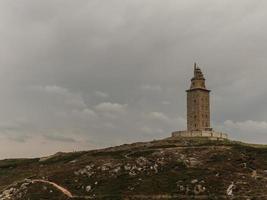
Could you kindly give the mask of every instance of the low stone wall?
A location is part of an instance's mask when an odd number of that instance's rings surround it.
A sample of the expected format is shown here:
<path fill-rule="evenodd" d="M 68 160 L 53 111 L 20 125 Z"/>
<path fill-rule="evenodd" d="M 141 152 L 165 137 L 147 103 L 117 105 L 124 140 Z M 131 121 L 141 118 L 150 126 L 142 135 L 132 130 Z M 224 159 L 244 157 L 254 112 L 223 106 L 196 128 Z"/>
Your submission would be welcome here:
<path fill-rule="evenodd" d="M 218 132 L 212 131 L 177 131 L 172 133 L 172 137 L 203 137 L 218 139 L 228 139 L 228 135 L 225 133 Z"/>

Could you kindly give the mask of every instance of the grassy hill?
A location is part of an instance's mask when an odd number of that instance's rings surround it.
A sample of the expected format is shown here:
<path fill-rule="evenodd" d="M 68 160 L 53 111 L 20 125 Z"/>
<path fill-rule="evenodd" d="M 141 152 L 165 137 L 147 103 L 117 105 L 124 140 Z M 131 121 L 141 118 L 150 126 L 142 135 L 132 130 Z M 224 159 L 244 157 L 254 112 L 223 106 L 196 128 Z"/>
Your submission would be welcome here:
<path fill-rule="evenodd" d="M 150 142 L 130 144 L 99 150 L 88 151 L 84 152 L 60 153 L 45 158 L 35 159 L 13 159 L 0 161 L 0 200 L 10 199 L 17 200 L 30 200 L 55 199 L 59 200 L 76 199 L 196 199 L 267 199 L 267 147 L 262 145 L 251 145 L 239 142 L 225 141 L 212 141 L 201 138 L 195 139 L 168 139 Z"/>

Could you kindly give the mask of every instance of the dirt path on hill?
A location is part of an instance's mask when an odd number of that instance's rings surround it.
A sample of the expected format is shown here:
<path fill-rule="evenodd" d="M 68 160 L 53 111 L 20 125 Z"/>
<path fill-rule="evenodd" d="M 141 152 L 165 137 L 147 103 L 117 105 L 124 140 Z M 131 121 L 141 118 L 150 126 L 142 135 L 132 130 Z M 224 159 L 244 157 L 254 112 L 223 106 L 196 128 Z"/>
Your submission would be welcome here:
<path fill-rule="evenodd" d="M 43 183 L 48 184 L 52 186 L 60 191 L 68 197 L 71 198 L 73 197 L 72 193 L 65 188 L 53 182 L 40 179 L 39 179 L 32 180 L 32 183 Z"/>

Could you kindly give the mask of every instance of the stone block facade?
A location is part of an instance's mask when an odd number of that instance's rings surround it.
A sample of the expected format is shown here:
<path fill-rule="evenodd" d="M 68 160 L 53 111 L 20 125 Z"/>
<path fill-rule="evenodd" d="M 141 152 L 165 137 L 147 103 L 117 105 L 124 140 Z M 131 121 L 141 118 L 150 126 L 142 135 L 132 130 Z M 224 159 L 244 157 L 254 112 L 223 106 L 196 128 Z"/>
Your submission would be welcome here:
<path fill-rule="evenodd" d="M 191 90 L 187 92 L 187 126 L 189 131 L 196 130 L 205 130 L 210 129 L 210 105 L 209 92 L 210 91 L 206 90 L 196 89 L 198 90 Z"/>
<path fill-rule="evenodd" d="M 186 91 L 187 93 L 187 129 L 188 131 L 192 131 L 197 130 L 195 131 L 206 130 L 210 130 L 210 94 L 209 96 L 210 92 L 211 91 L 206 89 L 205 80 L 204 76 L 201 70 L 195 65 L 194 68 L 194 76 L 191 80 L 191 85 L 190 89 Z"/>

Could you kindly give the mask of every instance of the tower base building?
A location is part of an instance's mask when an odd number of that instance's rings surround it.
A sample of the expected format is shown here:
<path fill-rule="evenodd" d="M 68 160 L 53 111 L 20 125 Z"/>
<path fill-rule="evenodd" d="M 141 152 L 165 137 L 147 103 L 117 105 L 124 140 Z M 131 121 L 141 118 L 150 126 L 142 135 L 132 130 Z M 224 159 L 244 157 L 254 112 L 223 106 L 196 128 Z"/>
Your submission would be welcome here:
<path fill-rule="evenodd" d="M 199 137 L 206 138 L 212 140 L 223 140 L 228 139 L 228 135 L 225 133 L 218 132 L 214 131 L 177 131 L 172 133 L 172 137 L 176 137 L 191 138 L 195 138 Z"/>
<path fill-rule="evenodd" d="M 206 88 L 204 75 L 199 67 L 198 68 L 195 62 L 194 67 L 194 76 L 191 80 L 191 84 L 190 89 L 186 90 L 187 94 L 187 131 L 178 131 L 172 133 L 172 137 L 183 137 L 187 138 L 194 137 L 204 137 L 209 139 L 218 140 L 223 140 L 228 138 L 228 134 L 214 131 L 213 130 L 210 125 L 210 93 L 211 91 Z"/>

